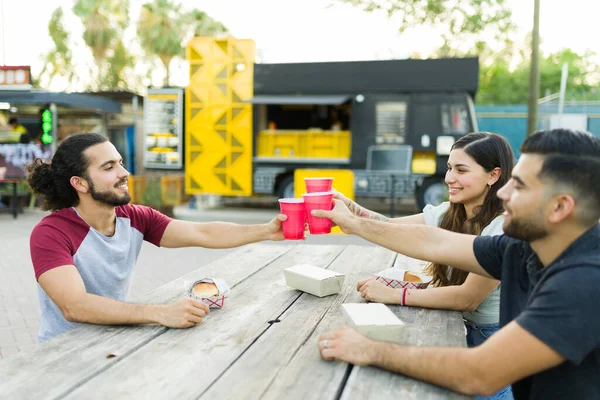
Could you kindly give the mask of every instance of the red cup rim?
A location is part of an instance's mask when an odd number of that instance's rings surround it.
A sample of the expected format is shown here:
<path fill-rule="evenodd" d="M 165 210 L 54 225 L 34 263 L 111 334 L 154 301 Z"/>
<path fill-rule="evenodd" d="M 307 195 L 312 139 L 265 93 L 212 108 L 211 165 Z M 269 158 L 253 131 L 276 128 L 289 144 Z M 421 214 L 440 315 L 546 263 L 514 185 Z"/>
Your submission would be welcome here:
<path fill-rule="evenodd" d="M 319 192 L 305 193 L 301 195 L 304 197 L 312 197 L 319 196 L 332 195 L 335 193 L 331 191 L 327 191 L 329 192 Z"/>
<path fill-rule="evenodd" d="M 310 177 L 308 178 L 304 178 L 305 181 L 310 180 L 331 180 L 331 181 L 335 178 L 329 177 L 325 177 L 321 178 L 315 177 Z"/>
<path fill-rule="evenodd" d="M 281 203 L 296 204 L 302 203 L 305 201 L 301 198 L 284 198 L 277 200 Z"/>

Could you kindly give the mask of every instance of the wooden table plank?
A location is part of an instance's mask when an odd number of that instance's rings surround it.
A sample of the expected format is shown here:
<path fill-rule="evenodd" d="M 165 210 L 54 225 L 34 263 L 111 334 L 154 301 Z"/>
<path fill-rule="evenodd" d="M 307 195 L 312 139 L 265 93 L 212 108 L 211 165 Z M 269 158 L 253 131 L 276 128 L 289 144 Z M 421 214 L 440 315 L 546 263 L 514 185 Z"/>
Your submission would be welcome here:
<path fill-rule="evenodd" d="M 275 320 L 293 304 L 301 294 L 285 285 L 282 269 L 298 263 L 311 263 L 318 266 L 326 266 L 333 261 L 344 248 L 343 246 L 303 246 L 296 247 L 237 286 L 230 294 L 223 309 L 213 311 L 200 326 L 184 330 L 169 330 L 111 368 L 80 386 L 65 398 L 76 399 L 94 397 L 100 392 L 104 398 L 196 398 L 205 390 L 245 352 L 257 339 L 272 327 L 267 321 Z"/>
<path fill-rule="evenodd" d="M 169 329 L 161 326 L 151 325 L 134 327 L 106 326 L 98 326 L 83 324 L 83 325 L 37 346 L 31 350 L 0 361 L 0 398 L 60 398 L 77 386 L 111 367 L 150 341 L 161 335 Z M 206 276 L 220 276 L 227 280 L 233 288 L 290 250 L 290 246 L 262 244 L 244 247 L 149 293 L 135 302 L 157 304 L 170 302 L 185 295 L 184 282 Z M 106 354 L 119 350 L 121 357 L 107 359 Z"/>
<path fill-rule="evenodd" d="M 343 318 L 340 306 L 349 295 L 356 292 L 356 278 L 364 276 L 367 271 L 384 266 L 391 266 L 396 255 L 380 247 L 349 246 L 332 264 L 329 269 L 347 274 L 341 294 L 320 298 L 304 293 L 295 304 L 280 317 L 281 321 L 259 339 L 255 345 L 246 352 L 200 399 L 229 398 L 233 392 L 236 399 L 334 399 L 344 379 L 347 368 L 346 364 L 323 362 L 316 347 L 317 336 L 326 331 L 332 330 L 342 325 Z"/>
<path fill-rule="evenodd" d="M 404 399 L 470 399 L 471 397 L 451 392 L 446 389 L 425 383 L 408 377 L 371 367 L 354 367 L 351 372 L 342 396 L 341 400 L 360 399 L 368 398 L 373 400 L 382 399 L 388 399 L 392 396 Z M 403 332 L 403 340 L 401 344 L 423 346 L 439 346 L 466 347 L 465 330 L 461 314 L 455 311 L 431 310 L 413 307 L 389 306 L 392 311 L 407 324 Z"/>

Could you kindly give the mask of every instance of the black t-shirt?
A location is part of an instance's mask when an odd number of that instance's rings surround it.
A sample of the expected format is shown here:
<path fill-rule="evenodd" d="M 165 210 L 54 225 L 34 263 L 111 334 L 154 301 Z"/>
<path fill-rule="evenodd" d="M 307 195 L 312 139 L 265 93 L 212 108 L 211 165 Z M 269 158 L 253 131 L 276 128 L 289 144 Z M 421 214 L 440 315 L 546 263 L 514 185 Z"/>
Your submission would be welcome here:
<path fill-rule="evenodd" d="M 523 328 L 567 359 L 564 363 L 516 382 L 512 385 L 514 398 L 518 400 L 527 399 L 600 399 L 600 225 L 596 225 L 576 240 L 553 262 L 544 269 L 528 243 L 505 236 L 482 236 L 475 238 L 474 253 L 481 266 L 494 278 L 501 280 L 500 325 L 504 326 L 514 319 Z"/>

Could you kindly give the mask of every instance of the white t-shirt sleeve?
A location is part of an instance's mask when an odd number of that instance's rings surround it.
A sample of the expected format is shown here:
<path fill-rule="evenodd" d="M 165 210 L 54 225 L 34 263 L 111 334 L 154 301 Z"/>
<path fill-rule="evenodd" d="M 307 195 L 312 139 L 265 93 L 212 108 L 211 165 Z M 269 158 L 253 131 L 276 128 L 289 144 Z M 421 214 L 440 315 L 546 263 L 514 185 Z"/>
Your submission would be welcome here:
<path fill-rule="evenodd" d="M 444 202 L 438 206 L 429 205 L 429 204 L 424 207 L 423 212 L 425 223 L 426 225 L 431 226 L 439 227 L 442 218 L 444 214 L 448 211 L 450 204 L 449 202 Z"/>
<path fill-rule="evenodd" d="M 481 235 L 482 236 L 488 236 L 503 235 L 504 233 L 503 229 L 504 217 L 503 215 L 499 215 L 493 220 L 482 230 Z"/>

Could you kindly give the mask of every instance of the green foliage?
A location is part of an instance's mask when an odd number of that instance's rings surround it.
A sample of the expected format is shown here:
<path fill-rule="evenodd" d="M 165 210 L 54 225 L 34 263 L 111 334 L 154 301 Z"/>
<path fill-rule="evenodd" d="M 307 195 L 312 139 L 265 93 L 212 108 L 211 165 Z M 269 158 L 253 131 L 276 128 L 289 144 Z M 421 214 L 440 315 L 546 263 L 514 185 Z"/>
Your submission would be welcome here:
<path fill-rule="evenodd" d="M 134 69 L 138 60 L 127 50 L 130 46 L 123 42 L 124 31 L 129 25 L 130 0 L 76 0 L 71 10 L 81 21 L 85 30 L 81 38 L 89 48 L 94 58 L 94 65 L 91 69 L 91 80 L 85 83 L 89 90 L 105 90 L 143 86 L 141 82 L 151 76 L 152 66 L 143 75 L 135 74 Z M 169 73 L 171 61 L 175 58 L 185 58 L 185 43 L 193 36 L 212 36 L 228 32 L 225 26 L 202 11 L 195 9 L 186 13 L 176 0 L 154 0 L 142 5 L 140 19 L 137 25 L 138 40 L 147 57 L 146 62 L 150 64 L 159 59 L 166 70 L 165 86 L 169 84 Z M 65 29 L 63 9 L 59 7 L 53 13 L 48 26 L 48 32 L 54 43 L 54 48 L 43 56 L 44 67 L 40 75 L 49 86 L 57 75 L 66 78 L 71 84 L 79 79 L 75 72 L 75 64 L 72 56 L 69 32 Z"/>
<path fill-rule="evenodd" d="M 171 61 L 175 58 L 185 56 L 185 42 L 191 35 L 198 36 L 213 36 L 227 31 L 224 25 L 213 19 L 205 13 L 195 9 L 187 13 L 183 12 L 180 5 L 171 0 L 155 0 L 151 2 L 143 4 L 139 21 L 137 27 L 137 31 L 141 46 L 147 55 L 158 57 L 166 69 L 165 86 L 169 86 L 170 68 Z"/>
<path fill-rule="evenodd" d="M 53 48 L 42 56 L 44 65 L 40 74 L 40 78 L 47 79 L 50 85 L 56 76 L 61 76 L 66 78 L 67 80 L 72 81 L 75 75 L 72 60 L 72 53 L 69 47 L 69 32 L 65 29 L 63 20 L 64 16 L 63 10 L 59 6 L 52 14 L 48 26 L 48 32 L 53 44 Z"/>
<path fill-rule="evenodd" d="M 107 62 L 108 67 L 106 73 L 102 76 L 100 84 L 101 87 L 113 89 L 116 88 L 127 89 L 131 80 L 125 76 L 125 72 L 128 69 L 132 69 L 135 63 L 135 59 L 126 49 L 121 39 L 118 41 L 115 47 L 112 51 L 112 55 L 108 57 Z"/>
<path fill-rule="evenodd" d="M 127 51 L 122 42 L 123 33 L 129 22 L 129 0 L 77 0 L 72 9 L 74 14 L 81 19 L 84 26 L 83 40 L 90 49 L 95 60 L 97 69 L 95 83 L 91 85 L 93 89 L 113 89 L 125 84 L 123 73 L 125 68 L 134 66 L 135 60 Z"/>
<path fill-rule="evenodd" d="M 432 56 L 439 57 L 452 57 L 477 56 L 480 60 L 480 85 L 477 97 L 478 104 L 526 104 L 528 96 L 529 63 L 531 37 L 527 38 L 519 47 L 510 39 L 515 27 L 511 20 L 511 12 L 505 0 L 336 0 L 340 2 L 359 7 L 368 12 L 385 12 L 389 16 L 398 19 L 400 33 L 415 27 L 426 26 L 441 30 L 442 45 Z M 600 68 L 591 62 L 592 53 L 577 54 L 568 48 L 559 52 L 543 57 L 540 61 L 540 93 L 557 93 L 560 89 L 560 84 L 563 62 L 569 62 L 569 69 L 566 98 L 573 100 L 600 100 Z M 512 60 L 521 60 L 515 67 Z"/>
<path fill-rule="evenodd" d="M 137 26 L 137 31 L 141 46 L 148 56 L 156 56 L 161 60 L 167 72 L 165 83 L 168 87 L 169 81 L 169 73 L 171 60 L 176 57 L 183 57 L 185 54 L 183 43 L 186 31 L 185 26 L 182 22 L 182 17 L 181 6 L 170 0 L 154 0 L 153 2 L 142 4 L 140 19 Z"/>
<path fill-rule="evenodd" d="M 399 20 L 399 32 L 403 32 L 411 28 L 424 26 L 433 27 L 441 31 L 442 44 L 437 55 L 443 57 L 454 56 L 458 53 L 465 53 L 465 45 L 472 49 L 486 44 L 481 38 L 485 36 L 497 41 L 508 41 L 510 32 L 514 31 L 515 27 L 511 19 L 511 12 L 505 0 L 336 0 L 339 2 L 353 5 L 369 12 L 384 12 L 389 16 Z"/>
<path fill-rule="evenodd" d="M 187 22 L 191 28 L 194 37 L 213 36 L 217 36 L 228 32 L 227 28 L 220 22 L 214 19 L 204 12 L 196 9 L 195 9 L 185 15 Z"/>
<path fill-rule="evenodd" d="M 540 58 L 540 92 L 542 96 L 546 93 L 559 93 L 563 63 L 568 62 L 568 74 L 566 96 L 566 100 L 600 100 L 600 92 L 597 79 L 600 72 L 600 66 L 594 64 L 590 59 L 595 55 L 590 52 L 579 54 L 569 49 L 564 49 L 558 52 Z M 508 61 L 499 59 L 480 68 L 480 86 L 477 96 L 477 104 L 527 104 L 528 93 L 529 59 L 524 58 L 514 69 L 510 68 Z"/>
<path fill-rule="evenodd" d="M 73 13 L 80 18 L 84 26 L 83 38 L 85 42 L 90 48 L 96 61 L 104 61 L 107 55 L 107 51 L 115 45 L 118 38 L 122 37 L 123 32 L 128 23 L 128 17 L 129 1 L 117 0 L 77 0 L 73 8 Z"/>

